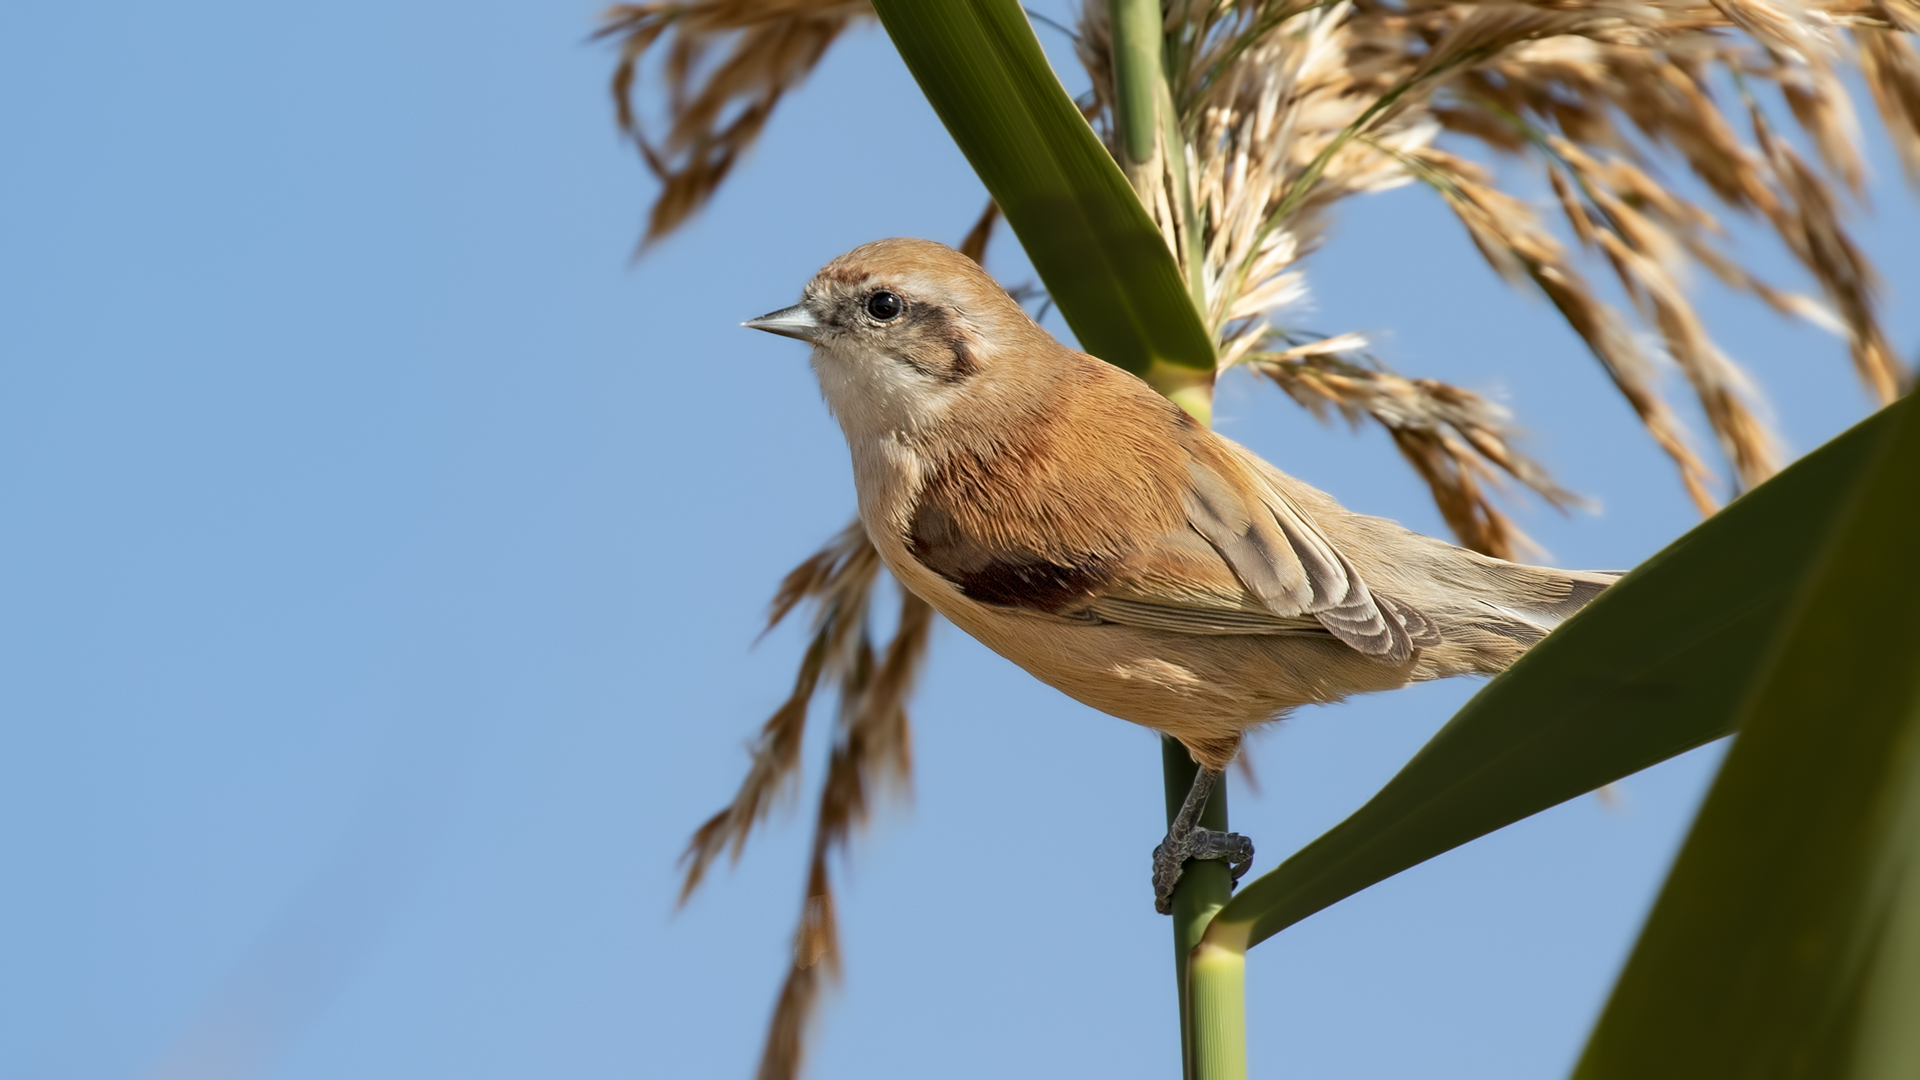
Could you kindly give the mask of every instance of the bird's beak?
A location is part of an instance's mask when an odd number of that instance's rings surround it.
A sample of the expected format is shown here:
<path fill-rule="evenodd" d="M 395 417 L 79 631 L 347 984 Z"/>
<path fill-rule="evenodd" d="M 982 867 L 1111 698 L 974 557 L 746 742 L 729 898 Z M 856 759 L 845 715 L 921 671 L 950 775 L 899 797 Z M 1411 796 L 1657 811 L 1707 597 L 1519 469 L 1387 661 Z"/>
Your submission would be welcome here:
<path fill-rule="evenodd" d="M 743 326 L 812 343 L 823 327 L 805 304 L 798 304 L 742 323 Z"/>

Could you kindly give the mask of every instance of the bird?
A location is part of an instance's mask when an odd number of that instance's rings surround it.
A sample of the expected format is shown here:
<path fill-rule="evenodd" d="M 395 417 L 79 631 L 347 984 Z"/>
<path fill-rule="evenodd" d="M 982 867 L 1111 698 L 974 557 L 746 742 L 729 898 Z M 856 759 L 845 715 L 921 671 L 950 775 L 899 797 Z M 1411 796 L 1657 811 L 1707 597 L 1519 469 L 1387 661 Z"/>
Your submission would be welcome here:
<path fill-rule="evenodd" d="M 868 243 L 832 260 L 805 285 L 800 302 L 742 324 L 810 344 L 812 369 L 850 450 L 860 521 L 897 583 L 998 654 L 1085 705 L 1178 739 L 1199 767 L 1195 780 L 1152 860 L 1155 906 L 1167 914 L 1187 859 L 1225 859 L 1236 882 L 1252 860 L 1249 838 L 1199 827 L 1199 813 L 1248 732 L 1304 707 L 1441 677 L 1497 674 L 1614 581 L 1615 573 L 1569 571 L 1504 562 L 1354 511 L 1206 427 L 1134 375 L 1059 342 L 974 260 L 936 241 L 896 237 Z"/>

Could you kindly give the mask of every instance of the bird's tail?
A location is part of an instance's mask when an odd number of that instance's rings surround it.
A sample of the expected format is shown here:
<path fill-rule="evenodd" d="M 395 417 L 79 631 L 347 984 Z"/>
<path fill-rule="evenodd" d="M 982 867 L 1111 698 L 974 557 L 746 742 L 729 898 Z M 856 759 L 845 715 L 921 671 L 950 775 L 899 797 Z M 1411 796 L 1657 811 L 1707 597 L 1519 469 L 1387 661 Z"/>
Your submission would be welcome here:
<path fill-rule="evenodd" d="M 1504 562 L 1492 571 L 1492 576 L 1503 581 L 1507 588 L 1494 596 L 1480 599 L 1488 614 L 1486 627 L 1531 645 L 1578 611 L 1621 576 L 1622 572 L 1567 571 Z"/>
<path fill-rule="evenodd" d="M 1445 644 L 1433 655 L 1440 668 L 1432 676 L 1472 672 L 1486 674 L 1501 672 L 1532 646 L 1621 577 L 1621 572 L 1569 571 L 1507 562 L 1473 555 L 1463 576 L 1478 580 L 1457 582 L 1463 587 L 1449 590 L 1443 611 L 1435 612 Z"/>
<path fill-rule="evenodd" d="M 1423 615 L 1440 642 L 1420 647 L 1414 674 L 1415 679 L 1500 672 L 1622 576 L 1620 572 L 1572 571 L 1514 563 L 1487 556 L 1407 529 L 1387 519 L 1345 512 L 1326 495 L 1283 476 L 1293 497 L 1308 504 L 1337 546 L 1351 557 L 1375 596 Z"/>

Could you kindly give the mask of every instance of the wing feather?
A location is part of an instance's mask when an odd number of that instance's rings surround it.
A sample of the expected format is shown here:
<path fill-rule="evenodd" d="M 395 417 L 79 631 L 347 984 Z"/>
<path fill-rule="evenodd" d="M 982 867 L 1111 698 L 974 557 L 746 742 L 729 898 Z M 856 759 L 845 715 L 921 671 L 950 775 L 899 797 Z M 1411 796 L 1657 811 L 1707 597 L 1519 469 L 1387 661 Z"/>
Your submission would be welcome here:
<path fill-rule="evenodd" d="M 1189 523 L 1209 541 L 1254 598 L 1279 618 L 1311 614 L 1326 630 L 1361 653 L 1398 665 L 1411 657 L 1417 625 L 1422 639 L 1437 638 L 1430 621 L 1402 603 L 1379 604 L 1351 562 L 1294 502 L 1264 476 L 1255 463 L 1233 460 L 1229 453 L 1215 456 L 1195 447 L 1188 469 L 1192 484 L 1188 499 Z M 1252 457 L 1232 444 L 1219 440 L 1229 452 Z"/>
<path fill-rule="evenodd" d="M 1239 608 L 1197 603 L 1191 597 L 1173 600 L 1115 593 L 1100 597 L 1087 608 L 1087 613 L 1101 621 L 1177 633 L 1210 636 L 1220 635 L 1297 636 L 1327 637 L 1329 631 L 1311 615 L 1283 618 L 1262 609 Z"/>
<path fill-rule="evenodd" d="M 1251 594 L 1276 615 L 1287 617 L 1310 612 L 1318 587 L 1308 579 L 1308 571 L 1275 517 L 1253 504 L 1225 478 L 1195 457 L 1188 461 L 1189 484 L 1184 505 L 1189 525 L 1212 545 Z"/>

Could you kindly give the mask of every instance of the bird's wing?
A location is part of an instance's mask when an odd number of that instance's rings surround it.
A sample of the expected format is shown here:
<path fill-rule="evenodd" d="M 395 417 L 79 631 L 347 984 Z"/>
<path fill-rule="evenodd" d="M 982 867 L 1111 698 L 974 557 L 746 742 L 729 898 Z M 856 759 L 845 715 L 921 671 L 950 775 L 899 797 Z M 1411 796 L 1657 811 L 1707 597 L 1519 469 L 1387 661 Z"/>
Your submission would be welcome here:
<path fill-rule="evenodd" d="M 1328 634 L 1363 654 L 1396 664 L 1406 661 L 1415 646 L 1439 643 L 1431 622 L 1407 605 L 1371 592 L 1352 564 L 1288 492 L 1287 482 L 1245 450 L 1192 424 L 1175 421 L 1155 446 L 1132 445 L 1096 424 L 1079 429 L 1116 440 L 1078 464 L 1086 471 L 1035 467 L 1058 450 L 1021 443 L 989 455 L 952 454 L 921 487 L 902 536 L 910 556 L 976 602 L 1049 616 L 1103 621 L 1189 634 Z M 1150 391 L 1140 388 L 1155 404 L 1184 417 Z"/>
<path fill-rule="evenodd" d="M 1348 558 L 1286 493 L 1264 476 L 1255 462 L 1236 460 L 1237 448 L 1221 440 L 1219 445 L 1194 445 L 1188 464 L 1188 484 L 1184 498 L 1188 531 L 1161 536 L 1150 550 L 1136 552 L 1130 560 L 1132 572 L 1102 591 L 1087 610 L 1101 620 L 1179 632 L 1210 634 L 1329 634 L 1365 655 L 1398 664 L 1409 658 L 1414 646 L 1439 643 L 1432 621 L 1404 603 L 1371 592 Z"/>
<path fill-rule="evenodd" d="M 1151 544 L 1130 553 L 1122 569 L 1091 597 L 1080 616 L 1091 616 L 1101 621 L 1177 633 L 1207 635 L 1306 635 L 1326 637 L 1329 631 L 1311 614 L 1277 615 L 1248 591 L 1212 544 L 1188 525 L 1160 535 Z"/>

